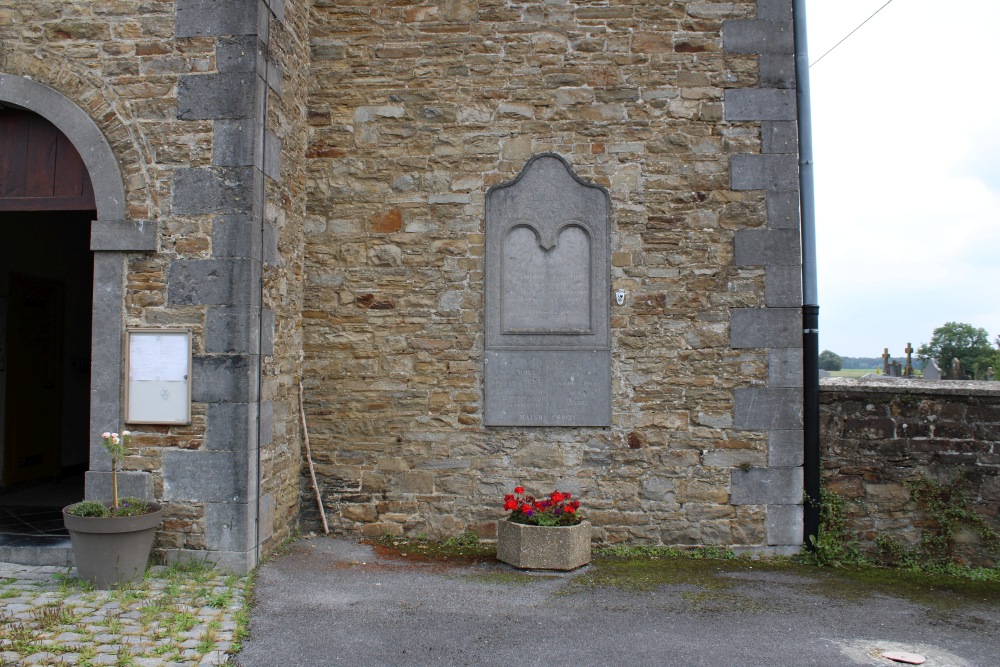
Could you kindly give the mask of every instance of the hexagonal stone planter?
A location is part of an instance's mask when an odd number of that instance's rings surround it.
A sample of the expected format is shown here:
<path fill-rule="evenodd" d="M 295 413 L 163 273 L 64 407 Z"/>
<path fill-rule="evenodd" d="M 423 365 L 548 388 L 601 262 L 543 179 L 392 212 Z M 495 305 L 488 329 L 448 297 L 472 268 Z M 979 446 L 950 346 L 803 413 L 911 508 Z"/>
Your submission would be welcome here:
<path fill-rule="evenodd" d="M 498 522 L 497 558 L 500 560 L 520 569 L 561 570 L 566 571 L 578 568 L 590 562 L 591 558 L 591 525 L 586 521 L 574 526 L 535 526 L 519 524 L 504 520 Z"/>

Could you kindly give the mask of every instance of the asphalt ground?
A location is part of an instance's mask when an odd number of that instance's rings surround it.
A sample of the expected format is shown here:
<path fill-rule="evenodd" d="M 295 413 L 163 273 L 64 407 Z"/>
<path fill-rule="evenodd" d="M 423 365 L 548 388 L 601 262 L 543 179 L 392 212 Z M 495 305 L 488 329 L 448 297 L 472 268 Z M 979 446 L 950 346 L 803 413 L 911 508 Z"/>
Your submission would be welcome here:
<path fill-rule="evenodd" d="M 1000 667 L 1000 586 L 891 574 L 809 567 L 784 561 L 657 559 L 626 560 L 603 558 L 570 574 L 524 573 L 492 560 L 446 561 L 416 557 L 341 539 L 319 537 L 297 541 L 281 556 L 259 568 L 250 620 L 250 636 L 232 662 L 241 667 L 350 665 L 356 667 L 405 665 L 530 667 L 618 665 L 707 666 L 900 665 L 881 656 L 888 651 L 904 651 L 925 656 L 927 667 Z"/>

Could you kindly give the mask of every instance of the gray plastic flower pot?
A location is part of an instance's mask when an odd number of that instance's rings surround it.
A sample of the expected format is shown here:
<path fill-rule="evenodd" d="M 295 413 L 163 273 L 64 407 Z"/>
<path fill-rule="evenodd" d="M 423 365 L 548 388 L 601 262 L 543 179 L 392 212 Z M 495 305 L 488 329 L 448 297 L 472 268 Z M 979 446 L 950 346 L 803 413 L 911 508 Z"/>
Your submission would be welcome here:
<path fill-rule="evenodd" d="M 142 578 L 147 564 L 156 530 L 162 519 L 162 506 L 150 502 L 151 513 L 127 517 L 83 517 L 71 515 L 63 511 L 64 523 L 70 534 L 75 562 L 79 577 L 93 584 L 100 589 L 106 589 L 118 584 L 135 581 Z"/>
<path fill-rule="evenodd" d="M 504 521 L 498 521 L 497 552 L 498 559 L 518 568 L 525 569 L 559 570 L 566 571 L 575 569 L 589 563 L 591 559 L 591 524 L 585 521 L 575 526 L 533 526 Z"/>

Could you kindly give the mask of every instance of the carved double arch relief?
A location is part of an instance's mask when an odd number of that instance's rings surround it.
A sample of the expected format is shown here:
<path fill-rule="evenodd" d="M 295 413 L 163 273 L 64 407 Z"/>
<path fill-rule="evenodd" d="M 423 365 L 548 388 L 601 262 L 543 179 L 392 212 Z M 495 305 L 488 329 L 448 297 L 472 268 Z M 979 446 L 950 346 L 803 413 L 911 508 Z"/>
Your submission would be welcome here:
<path fill-rule="evenodd" d="M 610 426 L 610 276 L 609 257 L 610 197 L 604 188 L 580 180 L 559 155 L 542 154 L 531 158 L 515 180 L 491 188 L 486 199 L 486 317 L 485 424 L 490 425 L 537 426 Z"/>

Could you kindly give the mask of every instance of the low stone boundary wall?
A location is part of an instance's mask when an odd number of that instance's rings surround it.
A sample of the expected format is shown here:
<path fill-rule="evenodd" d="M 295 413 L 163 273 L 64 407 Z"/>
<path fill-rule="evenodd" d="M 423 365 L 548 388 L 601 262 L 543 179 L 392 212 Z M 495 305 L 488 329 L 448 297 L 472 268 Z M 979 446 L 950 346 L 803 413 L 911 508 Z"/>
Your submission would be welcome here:
<path fill-rule="evenodd" d="M 906 545 L 918 544 L 922 530 L 934 527 L 912 499 L 907 483 L 925 477 L 945 485 L 959 479 L 959 487 L 968 493 L 972 507 L 996 530 L 1000 529 L 1000 382 L 935 381 L 879 378 L 875 379 L 829 378 L 820 382 L 820 431 L 823 487 L 839 494 L 847 501 L 848 529 L 858 534 L 862 548 L 873 549 L 877 536 L 892 537 Z M 985 563 L 990 557 L 972 532 L 962 531 L 958 534 L 959 555 L 972 562 Z"/>

